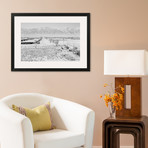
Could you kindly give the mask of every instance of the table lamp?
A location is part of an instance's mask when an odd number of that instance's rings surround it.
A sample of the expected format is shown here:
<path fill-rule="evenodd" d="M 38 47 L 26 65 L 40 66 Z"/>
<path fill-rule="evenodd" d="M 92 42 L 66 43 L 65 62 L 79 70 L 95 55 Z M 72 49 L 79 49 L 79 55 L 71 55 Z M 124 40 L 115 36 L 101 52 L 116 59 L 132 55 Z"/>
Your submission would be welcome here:
<path fill-rule="evenodd" d="M 148 51 L 144 50 L 105 50 L 104 53 L 104 75 L 115 75 L 115 88 L 118 88 L 120 84 L 120 86 L 124 87 L 125 91 L 123 95 L 122 109 L 121 110 L 117 110 L 116 115 L 116 117 L 124 117 L 128 118 L 129 116 L 130 118 L 132 117 L 136 118 L 141 117 L 141 76 L 147 75 L 148 73 Z M 127 96 L 131 97 L 130 98 L 129 102 L 131 102 L 131 103 L 130 107 L 127 107 Z"/>

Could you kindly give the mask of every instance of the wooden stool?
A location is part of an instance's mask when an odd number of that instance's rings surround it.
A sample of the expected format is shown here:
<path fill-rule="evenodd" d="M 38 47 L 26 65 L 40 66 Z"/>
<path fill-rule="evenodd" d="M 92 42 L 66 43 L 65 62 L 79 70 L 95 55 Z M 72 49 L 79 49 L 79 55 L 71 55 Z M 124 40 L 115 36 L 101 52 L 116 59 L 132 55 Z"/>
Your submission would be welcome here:
<path fill-rule="evenodd" d="M 120 148 L 120 134 L 129 134 L 133 135 L 134 139 L 134 148 L 148 148 L 148 142 L 145 141 L 148 140 L 148 118 L 147 116 L 143 116 L 140 118 L 135 118 L 131 119 L 127 118 L 121 119 L 122 118 L 113 119 L 109 118 L 105 120 L 104 119 L 103 126 L 103 148 Z"/>

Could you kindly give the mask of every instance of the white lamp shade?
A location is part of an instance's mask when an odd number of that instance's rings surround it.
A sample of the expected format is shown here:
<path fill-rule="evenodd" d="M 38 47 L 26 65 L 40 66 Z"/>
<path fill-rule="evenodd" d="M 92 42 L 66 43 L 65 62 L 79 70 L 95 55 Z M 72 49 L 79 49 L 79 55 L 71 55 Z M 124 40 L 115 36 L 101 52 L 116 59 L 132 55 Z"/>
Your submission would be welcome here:
<path fill-rule="evenodd" d="M 104 53 L 104 75 L 147 75 L 148 73 L 148 51 L 144 50 L 105 50 Z"/>

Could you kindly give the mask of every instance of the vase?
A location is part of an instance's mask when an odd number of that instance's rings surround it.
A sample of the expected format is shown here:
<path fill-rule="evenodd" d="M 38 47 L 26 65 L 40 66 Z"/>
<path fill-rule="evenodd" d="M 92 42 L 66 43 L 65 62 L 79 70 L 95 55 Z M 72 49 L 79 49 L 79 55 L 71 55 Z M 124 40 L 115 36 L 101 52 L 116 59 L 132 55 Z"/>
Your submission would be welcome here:
<path fill-rule="evenodd" d="M 114 107 L 112 102 L 109 102 L 108 105 L 110 116 L 110 118 L 115 118 L 116 116 L 116 108 Z"/>

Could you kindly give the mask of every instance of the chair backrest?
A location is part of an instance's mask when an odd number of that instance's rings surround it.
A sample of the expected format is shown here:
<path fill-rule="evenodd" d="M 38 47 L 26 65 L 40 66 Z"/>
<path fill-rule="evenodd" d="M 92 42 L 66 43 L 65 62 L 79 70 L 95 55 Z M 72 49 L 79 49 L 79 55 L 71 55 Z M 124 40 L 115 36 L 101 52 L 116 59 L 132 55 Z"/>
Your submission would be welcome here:
<path fill-rule="evenodd" d="M 40 105 L 42 105 L 48 102 L 50 102 L 50 105 L 52 114 L 53 124 L 58 128 L 66 129 L 66 128 L 59 114 L 61 114 L 58 111 L 56 106 L 61 106 L 57 104 L 59 104 L 59 103 L 67 101 L 59 98 L 49 96 L 37 93 L 18 93 L 20 94 L 16 94 L 5 97 L 4 98 L 0 100 L 1 101 L 5 104 L 10 108 L 12 108 L 12 104 L 14 104 L 18 106 L 21 106 L 29 108 L 34 108 Z"/>
<path fill-rule="evenodd" d="M 21 94 L 16 94 L 8 96 L 3 98 L 2 101 L 11 108 L 12 106 L 12 104 L 14 104 L 18 106 L 21 106 L 29 108 L 33 108 L 46 103 L 49 101 L 52 107 L 53 105 L 53 101 L 54 97 L 52 97 L 45 95 L 37 93 L 19 93 Z"/>

